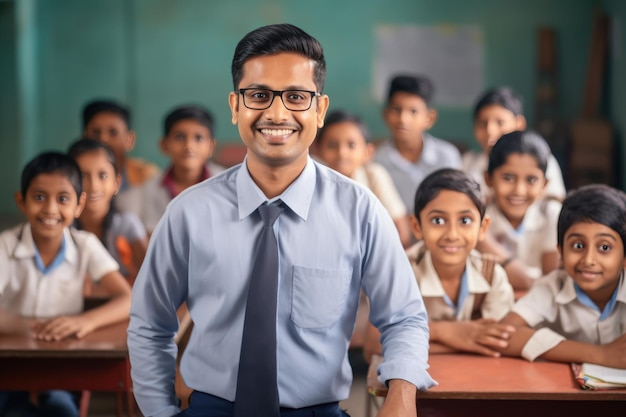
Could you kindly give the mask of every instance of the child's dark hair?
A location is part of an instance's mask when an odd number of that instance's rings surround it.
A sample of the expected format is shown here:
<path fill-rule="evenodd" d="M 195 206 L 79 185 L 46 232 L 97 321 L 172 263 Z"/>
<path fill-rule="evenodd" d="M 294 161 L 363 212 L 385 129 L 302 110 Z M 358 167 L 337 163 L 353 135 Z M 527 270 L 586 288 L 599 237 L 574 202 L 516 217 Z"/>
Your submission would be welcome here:
<path fill-rule="evenodd" d="M 325 133 L 327 128 L 335 124 L 342 123 L 346 122 L 354 124 L 359 130 L 367 143 L 370 141 L 369 131 L 368 131 L 367 127 L 360 117 L 354 114 L 341 110 L 335 110 L 327 115 L 325 120 L 324 125 L 318 132 L 317 137 L 317 141 L 319 142 Z"/>
<path fill-rule="evenodd" d="M 76 158 L 83 154 L 96 151 L 103 151 L 107 159 L 113 166 L 115 174 L 119 174 L 116 157 L 114 151 L 105 143 L 92 139 L 83 137 L 71 144 L 68 150 L 68 154 L 72 159 L 76 160 Z"/>
<path fill-rule="evenodd" d="M 523 104 L 521 99 L 515 91 L 509 87 L 504 86 L 502 87 L 498 87 L 487 91 L 479 98 L 474 107 L 473 117 L 476 118 L 480 110 L 486 106 L 495 105 L 502 107 L 512 112 L 515 116 L 519 116 L 523 114 Z"/>
<path fill-rule="evenodd" d="M 430 80 L 425 77 L 409 75 L 397 75 L 390 82 L 387 101 L 389 102 L 395 93 L 399 92 L 403 92 L 415 95 L 421 98 L 429 108 L 433 95 L 434 89 Z"/>
<path fill-rule="evenodd" d="M 514 153 L 531 155 L 535 159 L 540 170 L 545 174 L 549 158 L 551 154 L 550 148 L 546 141 L 537 133 L 530 130 L 524 131 L 515 131 L 504 135 L 494 144 L 489 155 L 489 160 L 487 170 L 488 174 L 492 175 L 497 168 L 505 164 L 509 156 Z"/>
<path fill-rule="evenodd" d="M 212 114 L 204 107 L 196 105 L 184 105 L 176 108 L 169 112 L 165 118 L 164 123 L 164 136 L 167 136 L 170 132 L 174 124 L 182 120 L 186 120 L 188 119 L 193 120 L 206 127 L 209 131 L 211 138 L 213 138 L 214 126 L 214 119 Z"/>
<path fill-rule="evenodd" d="M 428 203 L 437 197 L 442 190 L 447 190 L 462 193 L 468 196 L 479 211 L 481 220 L 484 217 L 486 208 L 485 198 L 481 192 L 479 184 L 462 171 L 450 168 L 444 168 L 433 172 L 426 177 L 420 184 L 415 196 L 414 207 L 414 215 L 420 222 L 420 213 Z"/>
<path fill-rule="evenodd" d="M 82 193 L 82 177 L 80 169 L 74 160 L 66 154 L 54 151 L 50 151 L 41 153 L 28 162 L 22 171 L 21 178 L 21 194 L 25 199 L 27 191 L 35 177 L 42 174 L 53 174 L 57 173 L 63 175 L 68 179 L 75 191 L 79 200 Z"/>
<path fill-rule="evenodd" d="M 239 89 L 239 84 L 243 76 L 243 66 L 246 61 L 255 57 L 286 52 L 300 54 L 314 61 L 314 80 L 318 93 L 322 93 L 325 81 L 326 67 L 322 46 L 317 40 L 296 26 L 289 24 L 275 24 L 258 28 L 248 33 L 241 39 L 236 47 L 231 67 L 232 77 L 235 91 Z"/>
<path fill-rule="evenodd" d="M 626 194 L 623 192 L 609 186 L 602 184 L 592 184 L 570 191 L 563 202 L 557 225 L 557 241 L 561 248 L 563 247 L 564 239 L 565 234 L 570 227 L 577 223 L 583 222 L 592 223 L 599 223 L 615 231 L 620 237 L 624 246 L 624 255 L 626 255 Z"/>
<path fill-rule="evenodd" d="M 83 129 L 85 129 L 93 117 L 101 113 L 111 113 L 116 115 L 123 119 L 129 130 L 131 129 L 131 122 L 130 111 L 125 107 L 111 100 L 95 100 L 88 103 L 83 107 L 82 116 Z"/>

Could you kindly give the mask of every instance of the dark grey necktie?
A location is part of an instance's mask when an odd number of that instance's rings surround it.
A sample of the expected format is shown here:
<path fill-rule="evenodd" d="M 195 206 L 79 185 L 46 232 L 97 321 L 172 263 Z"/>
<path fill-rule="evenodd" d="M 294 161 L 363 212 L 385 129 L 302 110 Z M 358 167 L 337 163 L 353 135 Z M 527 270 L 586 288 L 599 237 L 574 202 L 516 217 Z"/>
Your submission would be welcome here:
<path fill-rule="evenodd" d="M 273 224 L 284 208 L 280 202 L 279 204 L 265 204 L 259 207 L 258 211 L 263 221 L 263 228 L 257 243 L 257 251 L 250 278 L 244 323 L 234 411 L 234 417 L 280 417 L 277 381 L 276 350 L 276 314 L 278 275 L 278 255 L 277 242 L 273 230 Z"/>

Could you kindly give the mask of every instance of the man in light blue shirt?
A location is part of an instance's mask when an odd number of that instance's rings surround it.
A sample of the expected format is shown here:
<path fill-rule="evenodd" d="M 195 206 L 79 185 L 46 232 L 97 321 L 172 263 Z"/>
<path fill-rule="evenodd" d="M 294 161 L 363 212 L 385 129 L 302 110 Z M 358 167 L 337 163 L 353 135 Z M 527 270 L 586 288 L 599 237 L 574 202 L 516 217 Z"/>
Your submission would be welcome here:
<path fill-rule="evenodd" d="M 428 331 L 425 309 L 409 263 L 389 215 L 375 197 L 363 187 L 310 159 L 308 150 L 324 120 L 329 98 L 321 94 L 326 71 L 322 48 L 317 41 L 295 26 L 284 24 L 261 27 L 245 36 L 236 47 L 232 68 L 235 90 L 229 97 L 232 119 L 249 151 L 243 163 L 189 189 L 173 200 L 153 233 L 146 258 L 134 286 L 128 339 L 135 396 L 144 416 L 174 416 L 179 412 L 174 390 L 176 348 L 172 340 L 178 326 L 175 310 L 186 301 L 195 326 L 180 365 L 185 384 L 194 390 L 190 407 L 179 415 L 231 415 L 235 398 L 247 293 L 255 251 L 255 240 L 263 227 L 257 208 L 265 203 L 281 202 L 286 207 L 273 227 L 278 243 L 279 261 L 276 324 L 277 379 L 281 416 L 311 409 L 319 416 L 345 416 L 336 403 L 348 397 L 352 377 L 347 352 L 354 326 L 361 287 L 370 298 L 372 323 L 380 329 L 385 361 L 380 367 L 380 379 L 389 385 L 389 396 L 378 416 L 415 416 L 415 389 L 423 390 L 435 384 L 427 373 Z"/>

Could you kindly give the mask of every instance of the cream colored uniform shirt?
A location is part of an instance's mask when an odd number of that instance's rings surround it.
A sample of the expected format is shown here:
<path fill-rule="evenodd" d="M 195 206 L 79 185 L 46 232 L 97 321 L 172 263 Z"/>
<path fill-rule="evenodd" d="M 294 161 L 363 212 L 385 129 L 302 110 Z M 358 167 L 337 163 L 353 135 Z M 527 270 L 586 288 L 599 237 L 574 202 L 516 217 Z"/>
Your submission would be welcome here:
<path fill-rule="evenodd" d="M 488 199 L 492 196 L 492 191 L 485 183 L 484 174 L 487 170 L 488 164 L 488 157 L 484 152 L 466 151 L 462 157 L 462 170 L 466 173 L 480 185 L 481 190 Z M 561 201 L 565 198 L 566 192 L 562 174 L 559 163 L 551 153 L 550 155 L 546 169 L 545 177 L 549 180 L 546 191 L 546 195 L 553 197 Z"/>
<path fill-rule="evenodd" d="M 388 171 L 380 164 L 374 162 L 370 162 L 365 165 L 358 168 L 353 175 L 354 180 L 370 189 L 374 194 L 378 198 L 394 220 L 402 218 L 407 215 L 407 210 L 398 192 Z"/>
<path fill-rule="evenodd" d="M 526 273 L 535 279 L 540 278 L 543 274 L 542 258 L 544 253 L 556 251 L 557 241 L 557 223 L 562 204 L 555 200 L 539 200 L 529 207 L 522 222 L 519 232 L 514 229 L 504 215 L 495 204 L 488 204 L 486 214 L 492 219 L 487 233 L 491 235 L 517 258 L 526 265 Z"/>
<path fill-rule="evenodd" d="M 529 326 L 539 330 L 529 339 L 522 351 L 522 356 L 530 361 L 535 359 L 553 348 L 565 339 L 594 344 L 603 344 L 610 343 L 626 333 L 626 289 L 623 272 L 618 286 L 616 303 L 612 311 L 604 320 L 600 321 L 601 313 L 581 303 L 578 299 L 574 286 L 574 281 L 563 269 L 557 269 L 536 282 L 528 293 L 515 304 L 513 311 L 523 318 Z"/>
<path fill-rule="evenodd" d="M 491 286 L 482 275 L 482 258 L 480 252 L 472 251 L 466 263 L 466 272 L 468 288 L 468 294 L 458 312 L 444 301 L 445 292 L 433 265 L 430 252 L 423 249 L 423 242 L 418 242 L 407 250 L 429 317 L 429 321 L 466 321 L 472 319 L 474 300 L 477 294 L 486 294 L 479 311 L 482 318 L 490 318 L 498 320 L 504 317 L 512 308 L 514 301 L 514 294 L 505 271 L 500 265 L 496 264 L 493 273 Z M 419 263 L 415 263 L 421 251 L 423 255 Z"/>
<path fill-rule="evenodd" d="M 63 262 L 44 275 L 37 267 L 35 261 L 36 248 L 32 236 L 30 224 L 26 223 L 0 233 L 0 307 L 18 315 L 29 317 L 48 317 L 77 314 L 83 311 L 83 295 L 84 279 L 88 275 L 97 283 L 104 275 L 118 270 L 119 266 L 95 235 L 85 231 L 65 229 L 64 233 L 65 245 L 65 254 Z"/>

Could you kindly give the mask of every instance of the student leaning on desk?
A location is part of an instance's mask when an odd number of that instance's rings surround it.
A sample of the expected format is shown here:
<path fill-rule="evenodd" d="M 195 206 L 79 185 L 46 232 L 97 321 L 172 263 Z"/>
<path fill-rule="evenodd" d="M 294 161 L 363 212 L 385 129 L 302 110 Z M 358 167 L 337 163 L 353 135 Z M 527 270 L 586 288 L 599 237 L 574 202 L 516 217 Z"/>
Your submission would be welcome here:
<path fill-rule="evenodd" d="M 538 280 L 526 296 L 520 299 L 502 322 L 517 327 L 510 340 L 508 348 L 503 350 L 503 354 L 523 357 L 531 361 L 538 358 L 564 362 L 587 362 L 618 368 L 626 368 L 626 286 L 624 282 L 624 269 L 626 265 L 626 197 L 623 192 L 604 185 L 589 185 L 570 193 L 565 199 L 558 221 L 557 231 L 558 247 L 562 257 L 564 269 L 557 270 Z"/>
<path fill-rule="evenodd" d="M 71 337 L 81 338 L 98 328 L 128 318 L 130 303 L 130 286 L 118 271 L 118 265 L 94 234 L 75 230 L 69 227 L 82 211 L 85 201 L 80 170 L 74 161 L 67 155 L 55 152 L 48 152 L 39 155 L 29 162 L 23 170 L 21 181 L 21 191 L 16 194 L 17 203 L 28 222 L 0 233 L 0 309 L 4 313 L 40 318 L 32 328 L 33 338 L 46 341 L 55 341 Z M 49 412 L 56 416 L 78 416 L 77 405 L 71 393 L 62 391 L 48 391 L 40 393 L 38 403 L 40 412 Z M 29 394 L 22 392 L 0 392 L 0 415 L 10 412 L 34 412 L 34 405 L 30 403 Z M 88 274 L 112 299 L 99 307 L 83 313 L 83 291 L 84 279 Z"/>

